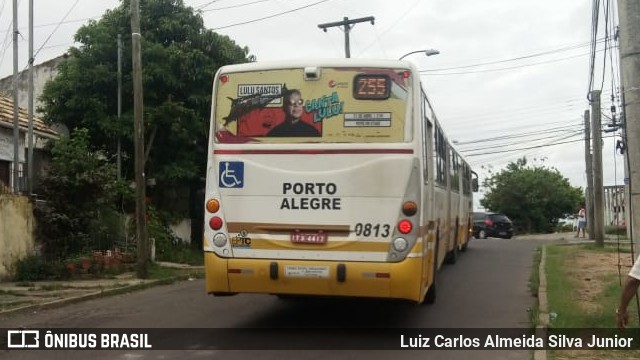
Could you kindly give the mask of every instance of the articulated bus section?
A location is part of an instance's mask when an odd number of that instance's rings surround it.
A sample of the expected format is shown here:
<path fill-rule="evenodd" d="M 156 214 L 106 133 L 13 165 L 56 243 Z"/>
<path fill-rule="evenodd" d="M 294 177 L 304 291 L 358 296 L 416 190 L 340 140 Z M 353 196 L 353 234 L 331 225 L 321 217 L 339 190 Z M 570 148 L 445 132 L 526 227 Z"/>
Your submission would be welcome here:
<path fill-rule="evenodd" d="M 420 303 L 435 301 L 435 278 L 444 261 L 455 262 L 458 251 L 467 247 L 471 192 L 465 190 L 471 183 L 469 168 L 448 144 L 420 86 L 416 70 L 408 63 L 393 61 L 347 61 L 341 60 L 308 64 L 292 63 L 245 64 L 222 67 L 215 77 L 207 176 L 204 243 L 207 292 L 216 295 L 251 293 L 371 297 L 405 299 Z"/>

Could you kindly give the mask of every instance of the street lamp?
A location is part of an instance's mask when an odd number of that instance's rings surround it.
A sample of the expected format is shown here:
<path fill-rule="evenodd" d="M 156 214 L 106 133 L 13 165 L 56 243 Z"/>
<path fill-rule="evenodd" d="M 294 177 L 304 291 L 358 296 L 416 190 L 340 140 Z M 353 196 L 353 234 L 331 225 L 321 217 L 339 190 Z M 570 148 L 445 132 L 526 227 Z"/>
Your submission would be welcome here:
<path fill-rule="evenodd" d="M 434 49 L 429 49 L 427 50 L 419 50 L 410 52 L 400 57 L 398 60 L 401 60 L 407 56 L 412 54 L 419 53 L 423 53 L 427 56 L 430 56 L 439 54 L 439 51 Z"/>

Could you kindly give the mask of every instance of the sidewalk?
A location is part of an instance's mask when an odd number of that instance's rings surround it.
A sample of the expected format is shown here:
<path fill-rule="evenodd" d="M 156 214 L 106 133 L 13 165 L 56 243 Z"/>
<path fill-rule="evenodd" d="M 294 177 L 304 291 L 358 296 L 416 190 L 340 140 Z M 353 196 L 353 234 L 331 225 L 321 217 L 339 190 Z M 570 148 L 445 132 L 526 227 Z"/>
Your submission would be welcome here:
<path fill-rule="evenodd" d="M 90 279 L 74 279 L 63 281 L 4 282 L 0 282 L 0 316 L 12 313 L 50 308 L 109 295 L 114 295 L 158 285 L 169 284 L 175 281 L 186 280 L 192 280 L 204 274 L 204 267 L 170 263 L 155 263 L 162 266 L 182 270 L 182 274 L 170 278 L 160 279 L 137 279 L 135 272 L 127 272 L 110 278 Z"/>

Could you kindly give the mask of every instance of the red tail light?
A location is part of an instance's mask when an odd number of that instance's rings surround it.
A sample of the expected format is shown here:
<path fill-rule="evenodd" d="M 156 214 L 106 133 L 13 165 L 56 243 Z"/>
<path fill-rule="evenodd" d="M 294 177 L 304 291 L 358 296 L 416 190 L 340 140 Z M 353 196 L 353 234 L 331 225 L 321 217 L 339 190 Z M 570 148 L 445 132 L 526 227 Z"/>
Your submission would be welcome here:
<path fill-rule="evenodd" d="M 412 231 L 413 225 L 411 222 L 411 221 L 405 219 L 400 221 L 399 221 L 397 226 L 400 233 L 405 234 L 407 234 Z"/>
<path fill-rule="evenodd" d="M 486 219 L 484 222 L 486 226 L 493 226 L 493 221 L 489 219 Z"/>
<path fill-rule="evenodd" d="M 210 227 L 214 230 L 219 230 L 222 226 L 223 223 L 221 218 L 217 216 L 215 216 L 211 218 L 209 222 Z"/>

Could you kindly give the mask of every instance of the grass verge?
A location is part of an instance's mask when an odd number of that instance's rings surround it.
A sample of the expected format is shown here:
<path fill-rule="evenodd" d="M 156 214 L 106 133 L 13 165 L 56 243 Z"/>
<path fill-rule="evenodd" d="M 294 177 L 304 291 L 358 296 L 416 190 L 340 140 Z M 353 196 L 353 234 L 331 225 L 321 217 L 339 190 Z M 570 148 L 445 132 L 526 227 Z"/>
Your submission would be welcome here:
<path fill-rule="evenodd" d="M 548 245 L 546 249 L 546 270 L 549 313 L 550 322 L 549 327 L 558 329 L 575 328 L 591 328 L 610 329 L 615 328 L 615 312 L 621 291 L 621 283 L 627 275 L 623 269 L 620 275 L 615 258 L 619 256 L 617 246 L 607 246 L 600 248 L 590 245 L 563 246 L 559 245 Z M 548 353 L 551 359 L 636 359 L 640 358 L 638 351 L 623 351 L 595 350 L 553 350 Z M 631 322 L 630 327 L 638 328 L 638 312 L 634 302 L 629 308 Z M 629 253 L 625 249 L 621 249 L 621 254 Z"/>

